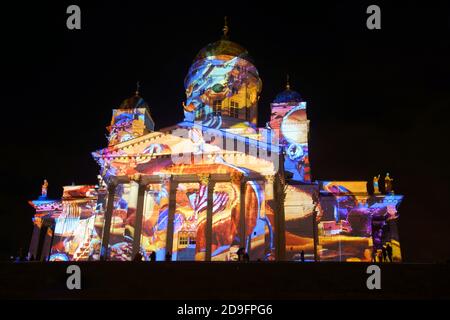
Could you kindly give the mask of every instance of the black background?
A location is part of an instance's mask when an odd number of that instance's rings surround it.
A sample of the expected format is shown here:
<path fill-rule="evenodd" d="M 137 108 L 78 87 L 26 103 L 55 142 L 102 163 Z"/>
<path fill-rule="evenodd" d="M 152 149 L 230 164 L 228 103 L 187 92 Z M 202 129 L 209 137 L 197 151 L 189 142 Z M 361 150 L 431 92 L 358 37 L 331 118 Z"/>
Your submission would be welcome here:
<path fill-rule="evenodd" d="M 317 1 L 257 3 L 219 2 L 191 5 L 177 3 L 92 1 L 48 2 L 23 2 L 1 7 L 1 129 L 0 184 L 1 215 L 0 250 L 1 258 L 6 259 L 21 247 L 28 248 L 32 228 L 31 219 L 33 211 L 26 201 L 38 198 L 43 178 L 48 179 L 50 198 L 60 198 L 63 184 L 95 184 L 98 167 L 89 153 L 106 146 L 105 127 L 110 123 L 111 111 L 134 92 L 136 80 L 141 82 L 141 94 L 150 106 L 157 129 L 182 121 L 183 80 L 196 53 L 208 43 L 220 39 L 224 15 L 229 16 L 230 39 L 248 48 L 263 81 L 263 89 L 259 106 L 259 120 L 262 127 L 269 117 L 269 104 L 284 87 L 286 74 L 290 74 L 292 88 L 299 91 L 308 104 L 308 115 L 311 121 L 310 150 L 313 179 L 331 180 L 371 180 L 374 175 L 390 173 L 393 178 L 395 192 L 406 196 L 400 210 L 400 236 L 404 260 L 414 262 L 444 261 L 450 258 L 450 228 L 447 111 L 450 106 L 450 14 L 448 2 L 363 2 L 351 1 L 323 2 Z M 71 4 L 79 4 L 82 12 L 82 30 L 66 29 L 66 7 Z M 382 30 L 366 29 L 366 7 L 378 3 L 382 12 Z"/>

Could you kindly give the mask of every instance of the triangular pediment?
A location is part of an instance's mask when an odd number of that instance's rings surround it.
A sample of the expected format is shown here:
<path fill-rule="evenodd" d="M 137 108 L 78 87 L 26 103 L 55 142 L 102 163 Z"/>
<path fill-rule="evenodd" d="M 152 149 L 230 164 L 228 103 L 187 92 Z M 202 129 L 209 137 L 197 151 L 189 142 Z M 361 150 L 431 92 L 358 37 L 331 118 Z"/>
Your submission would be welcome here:
<path fill-rule="evenodd" d="M 270 172 L 277 171 L 277 163 L 279 159 L 279 146 L 273 145 L 231 132 L 201 126 L 186 122 L 182 122 L 174 126 L 165 128 L 155 132 L 93 152 L 93 156 L 100 166 L 114 175 L 127 175 L 137 173 L 154 173 L 168 167 L 174 168 L 179 165 L 192 165 L 196 166 L 210 164 L 224 164 L 233 167 Z"/>

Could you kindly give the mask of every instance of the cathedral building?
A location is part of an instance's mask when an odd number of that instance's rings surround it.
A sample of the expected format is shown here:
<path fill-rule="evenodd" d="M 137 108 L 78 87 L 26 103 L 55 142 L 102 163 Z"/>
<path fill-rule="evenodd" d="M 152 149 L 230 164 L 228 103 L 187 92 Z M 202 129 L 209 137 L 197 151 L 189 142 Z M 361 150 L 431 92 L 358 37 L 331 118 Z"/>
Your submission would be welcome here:
<path fill-rule="evenodd" d="M 106 147 L 93 152 L 92 156 L 99 166 L 98 185 L 66 186 L 60 200 L 51 200 L 46 196 L 47 183 L 43 184 L 42 197 L 29 203 L 37 210 L 33 218 L 34 229 L 28 255 L 40 260 L 59 261 L 107 260 L 130 261 L 140 252 L 144 260 L 201 261 L 236 261 L 239 248 L 249 254 L 250 260 L 275 261 L 371 261 L 374 254 L 387 244 L 393 249 L 393 261 L 402 261 L 397 231 L 398 207 L 403 197 L 393 193 L 391 177 L 386 178 L 383 193 L 378 186 L 378 177 L 374 178 L 374 188 L 368 192 L 367 181 L 315 181 L 312 174 L 308 148 L 309 126 L 307 103 L 299 93 L 291 89 L 288 81 L 285 90 L 275 97 L 271 106 L 270 120 L 265 127 L 257 127 L 258 103 L 262 88 L 262 82 L 250 55 L 245 48 L 229 40 L 227 25 L 222 39 L 203 48 L 195 58 L 185 79 L 186 100 L 180 108 L 185 120 L 170 127 L 156 130 L 150 109 L 138 91 L 113 110 Z"/>

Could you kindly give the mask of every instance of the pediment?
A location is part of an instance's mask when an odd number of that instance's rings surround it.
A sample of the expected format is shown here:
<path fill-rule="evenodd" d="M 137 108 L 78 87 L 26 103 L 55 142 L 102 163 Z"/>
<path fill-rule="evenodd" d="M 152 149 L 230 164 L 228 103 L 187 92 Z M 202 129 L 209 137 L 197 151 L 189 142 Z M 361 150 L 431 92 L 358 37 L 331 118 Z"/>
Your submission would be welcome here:
<path fill-rule="evenodd" d="M 174 170 L 180 170 L 180 166 L 191 166 L 210 165 L 217 169 L 217 164 L 239 168 L 264 172 L 268 174 L 278 171 L 276 163 L 279 159 L 279 148 L 265 143 L 220 130 L 196 126 L 191 123 L 184 122 L 174 126 L 162 129 L 161 131 L 149 133 L 140 137 L 99 150 L 92 153 L 93 157 L 105 171 L 112 175 L 128 175 L 136 173 L 149 173 L 161 172 L 170 167 Z"/>

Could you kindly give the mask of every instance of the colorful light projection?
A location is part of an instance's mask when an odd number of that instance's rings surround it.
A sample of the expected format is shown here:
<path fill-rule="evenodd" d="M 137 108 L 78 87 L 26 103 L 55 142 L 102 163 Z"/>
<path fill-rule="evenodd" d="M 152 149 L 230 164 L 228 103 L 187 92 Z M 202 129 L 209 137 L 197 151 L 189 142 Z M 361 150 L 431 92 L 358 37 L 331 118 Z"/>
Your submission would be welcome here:
<path fill-rule="evenodd" d="M 178 183 L 176 194 L 176 207 L 174 217 L 174 223 L 173 246 L 171 250 L 173 261 L 181 261 L 188 260 L 205 261 L 206 241 L 205 235 L 208 191 L 207 186 L 199 183 Z M 211 249 L 213 261 L 224 261 L 237 260 L 236 252 L 240 246 L 240 215 L 239 186 L 230 182 L 221 182 L 214 185 L 212 212 L 212 234 Z M 270 260 L 274 259 L 274 212 L 264 199 L 263 183 L 247 182 L 245 189 L 245 246 L 253 259 Z M 146 260 L 153 250 L 158 260 L 165 260 L 167 229 L 168 205 L 167 185 L 162 185 L 153 184 L 149 185 L 144 203 L 143 226 L 141 238 L 141 245 Z"/>
<path fill-rule="evenodd" d="M 62 211 L 62 204 L 61 200 L 50 200 L 41 196 L 39 200 L 29 201 L 29 204 L 35 208 L 36 212 L 32 219 L 33 223 L 33 232 L 29 250 L 29 254 L 33 259 L 44 260 L 48 259 L 50 252 L 50 247 L 45 248 L 41 245 L 42 241 L 49 242 L 47 238 L 53 239 L 53 232 L 50 237 L 47 230 L 52 228 L 52 220 L 60 215 Z"/>
<path fill-rule="evenodd" d="M 293 174 L 292 179 L 301 182 L 310 183 L 311 179 L 309 158 L 308 145 L 308 140 L 309 122 L 306 113 L 306 101 L 293 104 L 289 103 L 273 103 L 270 126 L 274 129 L 277 134 L 280 144 L 284 146 L 286 154 L 284 168 Z"/>
<path fill-rule="evenodd" d="M 108 136 L 109 145 L 114 145 L 123 142 L 128 141 L 154 130 L 154 123 L 149 113 L 147 104 L 136 92 L 136 95 L 128 99 L 124 100 L 119 109 L 114 109 L 111 124 L 108 128 L 109 132 L 109 138 Z"/>
<path fill-rule="evenodd" d="M 113 261 L 131 261 L 133 257 L 132 254 L 134 238 L 134 233 L 136 214 L 137 199 L 139 184 L 133 181 L 129 183 L 119 184 L 116 190 L 115 200 L 111 223 L 109 249 L 109 259 Z"/>
<path fill-rule="evenodd" d="M 207 201 L 207 186 L 196 183 L 180 183 L 177 188 L 176 195 L 176 208 L 174 222 L 174 230 L 172 256 L 172 260 L 194 260 L 201 261 L 205 259 L 205 232 Z"/>
<path fill-rule="evenodd" d="M 274 205 L 274 201 L 266 199 L 264 186 L 265 185 L 264 181 L 249 181 L 246 183 L 245 198 L 245 218 L 246 224 L 245 228 L 246 234 L 246 251 L 249 253 L 252 260 L 274 260 L 275 240 Z"/>
<path fill-rule="evenodd" d="M 318 195 L 318 188 L 314 185 L 288 185 L 286 189 L 286 193 L 284 209 L 285 217 L 285 230 L 286 252 L 286 260 L 301 261 L 301 253 L 303 250 L 305 261 L 315 261 L 314 246 L 314 236 L 316 203 Z"/>
<path fill-rule="evenodd" d="M 213 213 L 212 222 L 213 226 L 212 237 L 212 261 L 218 260 L 227 261 L 234 259 L 231 254 L 239 249 L 237 233 L 238 235 L 239 213 L 239 188 L 237 185 L 230 183 L 216 183 L 214 188 L 213 201 Z"/>
<path fill-rule="evenodd" d="M 148 141 L 132 142 L 106 148 L 93 153 L 94 157 L 102 168 L 101 172 L 106 179 L 110 176 L 128 176 L 136 174 L 152 175 L 161 173 L 170 174 L 195 174 L 204 172 L 202 165 L 207 165 L 211 173 L 227 173 L 232 168 L 239 170 L 252 170 L 257 167 L 260 173 L 271 173 L 278 169 L 279 157 L 277 146 L 270 150 L 258 148 L 256 141 L 252 141 L 253 144 L 246 146 L 246 138 L 230 133 L 224 134 L 218 130 L 201 128 L 190 123 L 182 123 L 183 127 L 174 128 L 170 134 L 150 133 Z"/>
<path fill-rule="evenodd" d="M 145 260 L 150 256 L 151 252 L 155 252 L 157 261 L 161 261 L 165 260 L 166 248 L 168 209 L 169 200 L 168 187 L 169 189 L 168 182 L 161 184 L 149 184 L 145 193 L 142 226 L 141 243 L 141 250 Z"/>
<path fill-rule="evenodd" d="M 39 237 L 56 221 L 51 260 L 99 260 L 101 253 L 113 260 L 130 261 L 137 248 L 148 261 L 151 252 L 156 252 L 156 260 L 164 260 L 167 253 L 172 253 L 172 260 L 206 260 L 206 215 L 208 208 L 208 192 L 212 203 L 211 259 L 223 261 L 234 260 L 236 251 L 243 245 L 253 260 L 274 260 L 275 238 L 287 243 L 279 259 L 297 260 L 303 250 L 306 260 L 312 260 L 369 261 L 374 248 L 378 250 L 387 242 L 391 243 L 396 261 L 401 260 L 395 222 L 401 197 L 393 195 L 391 179 L 387 183 L 388 196 L 380 195 L 368 196 L 361 183 L 322 182 L 319 187 L 311 181 L 308 142 L 309 121 L 306 112 L 306 104 L 297 92 L 290 90 L 289 80 L 283 93 L 278 94 L 271 106 L 272 110 L 270 126 L 257 128 L 257 105 L 262 84 L 256 69 L 244 48 L 226 39 L 229 27 L 225 26 L 223 39 L 207 46 L 197 55 L 185 80 L 186 100 L 183 104 L 185 121 L 156 132 L 147 105 L 137 92 L 114 110 L 109 130 L 108 147 L 94 152 L 93 156 L 100 166 L 100 174 L 103 181 L 112 181 L 114 177 L 153 176 L 151 181 L 169 174 L 177 184 L 176 192 L 170 195 L 168 182 L 148 185 L 145 191 L 140 239 L 135 239 L 137 201 L 139 185 L 135 182 L 120 184 L 113 195 L 113 207 L 108 252 L 100 252 L 104 230 L 107 193 L 106 185 L 101 185 L 98 194 L 76 187 L 65 189 L 62 211 L 56 202 L 33 202 L 37 212 L 35 216 L 34 248 L 29 250 L 37 253 L 36 246 L 41 248 Z M 231 181 L 225 182 L 222 177 L 215 183 L 206 184 L 197 177 L 206 174 L 230 175 Z M 270 180 L 275 176 L 288 185 L 277 195 Z M 169 198 L 174 215 L 173 235 L 168 235 Z M 276 227 L 285 224 L 284 234 L 276 237 Z M 245 177 L 245 183 L 232 178 L 236 173 Z M 43 185 L 42 197 L 46 197 L 47 183 Z M 284 158 L 284 170 L 278 170 Z M 281 216 L 275 225 L 275 214 Z M 136 247 L 136 240 L 140 240 L 140 248 Z M 167 242 L 172 243 L 171 248 L 166 248 Z M 206 186 L 214 186 L 213 191 Z"/>
<path fill-rule="evenodd" d="M 215 128 L 232 127 L 238 123 L 246 122 L 254 126 L 257 122 L 257 112 L 256 108 L 262 84 L 256 69 L 248 59 L 248 55 L 245 49 L 228 40 L 222 40 L 208 46 L 200 52 L 190 69 L 185 81 L 186 95 L 186 101 L 183 105 L 186 122 L 201 121 L 203 125 Z M 233 117 L 239 121 L 231 121 Z M 223 116 L 227 116 L 226 120 Z"/>
<path fill-rule="evenodd" d="M 207 186 L 196 183 L 183 183 L 178 185 L 176 200 L 176 207 L 174 229 L 173 260 L 194 260 L 201 261 L 205 260 L 206 244 L 205 236 L 207 205 Z M 213 261 L 228 261 L 237 259 L 236 253 L 240 246 L 239 230 L 240 222 L 240 212 L 239 189 L 237 185 L 230 182 L 215 183 L 213 195 L 212 215 L 212 235 L 211 248 Z M 249 182 L 246 186 L 245 197 L 246 232 L 245 237 L 246 247 L 252 258 L 262 260 L 269 259 L 273 256 L 274 246 L 273 211 L 266 209 L 263 193 L 262 183 Z"/>
<path fill-rule="evenodd" d="M 62 204 L 63 208 L 61 213 L 55 219 L 55 227 L 49 261 L 78 261 L 89 260 L 95 247 L 99 246 L 98 241 L 99 237 L 96 233 L 95 226 L 95 222 L 97 199 L 97 193 L 94 186 L 68 186 L 64 188 Z"/>
<path fill-rule="evenodd" d="M 107 206 L 107 202 L 108 192 L 106 188 L 100 188 L 98 191 L 98 195 L 97 204 L 95 210 L 95 214 L 94 227 L 95 229 L 92 236 L 92 251 L 90 259 L 96 261 L 100 260 L 101 252 L 101 246 L 103 234 L 105 220 L 104 219 L 106 211 Z"/>
<path fill-rule="evenodd" d="M 94 156 L 102 167 L 106 169 L 106 175 L 118 176 L 140 174 L 200 175 L 206 172 L 213 173 L 227 173 L 238 172 L 245 174 L 252 171 L 244 167 L 257 167 L 260 172 L 274 172 L 274 163 L 264 158 L 245 154 L 245 147 L 242 153 L 234 152 L 226 152 L 223 148 L 232 141 L 232 146 L 236 143 L 231 139 L 221 141 L 206 131 L 202 132 L 201 128 L 188 126 L 185 130 L 185 138 L 175 134 L 165 135 L 154 133 L 159 143 L 150 142 L 122 145 L 118 147 L 112 146 L 94 153 Z M 196 183 L 190 184 L 180 183 L 177 190 L 173 246 L 170 251 L 172 255 L 172 260 L 204 260 L 205 256 L 206 188 Z M 232 260 L 240 244 L 238 229 L 240 209 L 239 204 L 239 188 L 231 183 L 216 183 L 213 195 L 213 219 L 212 260 Z M 272 258 L 274 249 L 273 210 L 265 209 L 264 184 L 253 182 L 246 193 L 247 205 L 246 247 L 262 260 Z M 147 192 L 144 216 L 141 244 L 145 259 L 154 250 L 158 260 L 163 260 L 167 252 L 165 247 L 168 209 L 167 188 L 156 189 L 156 185 L 152 188 L 153 196 Z M 188 161 L 176 162 L 180 154 L 187 155 Z M 103 222 L 100 217 L 97 225 L 102 226 Z M 143 152 L 150 149 L 152 153 L 148 154 Z M 278 156 L 273 152 L 272 157 Z"/>
<path fill-rule="evenodd" d="M 401 201 L 401 196 L 369 196 L 366 192 L 366 182 L 321 182 L 320 215 L 318 226 L 318 252 L 321 261 L 371 261 L 373 252 L 381 249 L 388 241 L 394 249 L 394 261 L 401 261 L 398 239 L 396 239 L 396 230 L 392 229 L 390 222 L 398 218 L 396 207 Z"/>

